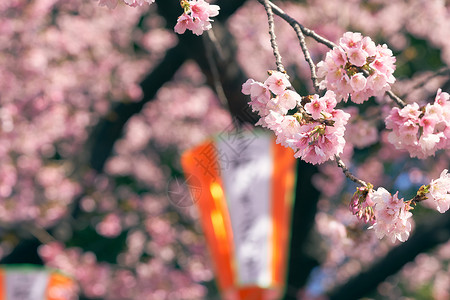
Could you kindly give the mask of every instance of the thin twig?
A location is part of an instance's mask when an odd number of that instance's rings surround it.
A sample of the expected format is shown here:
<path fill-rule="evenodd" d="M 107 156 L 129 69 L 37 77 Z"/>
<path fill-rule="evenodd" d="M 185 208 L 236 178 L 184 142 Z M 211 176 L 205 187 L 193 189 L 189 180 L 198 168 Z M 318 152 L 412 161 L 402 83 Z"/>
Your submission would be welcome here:
<path fill-rule="evenodd" d="M 220 60 L 220 61 L 224 62 L 225 60 L 225 56 L 224 51 L 222 47 L 215 34 L 214 29 L 207 31 L 207 35 L 212 44 L 213 47 Z"/>
<path fill-rule="evenodd" d="M 43 244 L 48 244 L 48 243 L 56 241 L 56 239 L 49 233 L 43 228 L 36 225 L 26 225 L 23 227 Z"/>
<path fill-rule="evenodd" d="M 280 8 L 270 1 L 267 1 L 272 9 L 274 13 L 283 19 L 289 24 L 293 27 L 295 25 L 299 26 L 303 34 L 312 38 L 316 40 L 316 41 L 325 45 L 331 49 L 335 47 L 337 47 L 337 45 L 325 38 L 319 35 L 312 30 L 304 27 L 304 26 L 287 14 Z"/>
<path fill-rule="evenodd" d="M 406 103 L 400 98 L 391 91 L 390 90 L 385 93 L 400 107 L 403 108 L 406 106 Z"/>
<path fill-rule="evenodd" d="M 276 60 L 277 70 L 281 72 L 285 73 L 285 69 L 282 63 L 282 59 L 280 54 L 276 40 L 274 21 L 273 16 L 273 12 L 268 0 L 257 0 L 262 4 L 263 4 L 267 14 L 268 20 L 270 39 L 272 49 Z"/>
<path fill-rule="evenodd" d="M 306 30 L 302 25 L 282 11 L 282 10 L 270 1 L 262 1 L 266 9 L 274 9 L 276 14 L 283 18 L 286 21 L 293 27 L 296 33 L 300 43 L 300 46 L 304 55 L 305 59 L 309 65 L 311 72 L 311 78 L 314 88 L 317 93 L 319 92 L 319 86 L 317 80 L 318 80 L 316 72 L 316 67 L 312 59 L 309 51 L 306 45 L 305 39 L 303 31 Z"/>
<path fill-rule="evenodd" d="M 305 59 L 307 62 L 310 68 L 311 74 L 311 79 L 316 93 L 319 93 L 319 89 L 318 79 L 316 71 L 316 66 L 313 61 L 311 57 L 310 53 L 307 47 L 304 36 L 299 25 L 300 24 L 294 24 L 293 27 L 296 33 L 300 43 L 300 46 L 304 55 Z"/>
<path fill-rule="evenodd" d="M 339 167 L 340 167 L 347 178 L 360 185 L 363 186 L 367 187 L 367 183 L 364 181 L 358 178 L 351 173 L 345 164 L 342 160 L 339 155 L 335 155 L 335 159 L 338 166 Z"/>

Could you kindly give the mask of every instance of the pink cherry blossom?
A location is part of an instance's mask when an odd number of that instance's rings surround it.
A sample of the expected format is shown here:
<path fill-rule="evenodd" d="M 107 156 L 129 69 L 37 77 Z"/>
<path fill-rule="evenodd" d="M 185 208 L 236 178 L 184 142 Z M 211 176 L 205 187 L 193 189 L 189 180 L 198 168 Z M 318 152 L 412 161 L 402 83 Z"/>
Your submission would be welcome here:
<path fill-rule="evenodd" d="M 296 107 L 297 104 L 301 102 L 301 97 L 296 92 L 285 89 L 290 86 L 290 84 L 285 74 L 276 71 L 272 71 L 271 74 L 264 83 L 259 82 L 249 78 L 242 86 L 242 94 L 249 95 L 251 99 L 250 104 L 253 110 L 258 112 L 259 115 L 264 118 L 272 111 L 276 112 L 282 115 L 284 115 L 290 110 Z M 277 97 L 271 97 L 270 88 L 277 92 L 272 91 Z M 260 124 L 265 124 L 262 118 Z"/>
<path fill-rule="evenodd" d="M 301 97 L 296 92 L 286 89 L 291 86 L 285 74 L 272 70 L 267 80 L 263 84 L 252 79 L 247 80 L 242 86 L 242 92 L 251 98 L 250 104 L 253 110 L 258 112 L 261 117 L 256 124 L 273 130 L 277 137 L 277 142 L 286 147 L 290 147 L 296 152 L 294 156 L 302 159 L 313 164 L 320 164 L 332 158 L 336 155 L 342 153 L 345 143 L 344 135 L 345 126 L 351 115 L 335 108 L 337 101 L 333 91 L 327 91 L 324 96 L 315 95 L 309 96 L 310 102 L 305 105 L 306 115 L 299 120 L 295 117 L 287 115 L 289 111 L 301 103 Z M 274 94 L 270 95 L 269 89 Z"/>
<path fill-rule="evenodd" d="M 374 203 L 372 199 L 373 197 L 373 193 L 372 186 L 368 187 L 358 187 L 356 192 L 354 193 L 350 203 L 350 210 L 352 214 L 357 216 L 358 219 L 362 220 L 367 223 L 369 222 L 373 224 L 375 222 L 374 207 L 373 209 Z"/>
<path fill-rule="evenodd" d="M 393 108 L 388 116 L 385 120 L 386 128 L 392 130 L 388 136 L 389 141 L 398 149 L 403 149 L 408 151 L 412 157 L 424 158 L 435 154 L 437 150 L 447 148 L 449 144 L 450 133 L 450 128 L 448 118 L 450 115 L 449 94 L 438 90 L 434 104 L 427 104 L 424 108 L 420 108 L 417 103 L 410 104 L 401 109 L 397 108 Z"/>
<path fill-rule="evenodd" d="M 325 88 L 334 91 L 338 101 L 342 100 L 346 101 L 350 95 L 352 101 L 359 104 L 365 102 L 370 97 L 375 96 L 379 96 L 390 89 L 390 84 L 394 83 L 395 79 L 392 75 L 395 69 L 395 59 L 386 45 L 378 46 L 368 37 L 363 37 L 360 33 L 346 32 L 340 40 L 339 46 L 334 48 L 327 53 L 325 60 L 318 63 L 318 76 L 323 79 L 320 83 L 321 88 Z"/>
<path fill-rule="evenodd" d="M 375 224 L 370 228 L 373 228 L 378 238 L 380 239 L 386 236 L 394 243 L 397 239 L 402 242 L 406 241 L 409 237 L 412 226 L 411 221 L 408 219 L 413 215 L 409 211 L 410 209 L 409 204 L 398 198 L 398 192 L 392 196 L 387 190 L 381 187 L 373 192 L 372 200 L 374 204 Z"/>
<path fill-rule="evenodd" d="M 445 92 L 442 92 L 442 89 L 438 89 L 437 94 L 435 99 L 435 103 L 439 104 L 443 106 L 449 106 L 450 104 L 449 100 L 450 102 L 450 94 Z"/>
<path fill-rule="evenodd" d="M 365 89 L 367 81 L 366 77 L 361 73 L 358 73 L 351 77 L 350 84 L 353 89 L 355 92 L 359 92 Z"/>
<path fill-rule="evenodd" d="M 301 102 L 301 98 L 299 94 L 291 90 L 285 90 L 282 94 L 278 96 L 280 100 L 280 105 L 284 107 L 285 109 L 289 110 L 293 109 Z"/>
<path fill-rule="evenodd" d="M 178 17 L 177 23 L 174 28 L 174 31 L 179 34 L 182 34 L 188 29 L 194 28 L 193 20 L 190 16 L 186 14 L 182 14 L 182 15 Z"/>
<path fill-rule="evenodd" d="M 251 93 L 251 86 L 256 82 L 255 80 L 250 78 L 251 79 L 249 79 L 244 83 L 243 83 L 242 87 L 241 92 L 246 95 L 250 95 Z"/>
<path fill-rule="evenodd" d="M 337 104 L 336 96 L 334 92 L 328 90 L 322 98 L 325 102 L 326 103 L 326 107 L 325 111 L 329 113 L 332 113 Z"/>
<path fill-rule="evenodd" d="M 449 209 L 450 205 L 450 174 L 448 174 L 448 170 L 444 169 L 440 175 L 439 179 L 432 180 L 429 186 L 429 193 L 426 195 L 434 201 L 433 204 L 440 213 L 445 213 Z"/>
<path fill-rule="evenodd" d="M 276 130 L 275 134 L 277 135 L 277 140 L 275 141 L 285 147 L 289 147 L 289 145 L 286 141 L 293 139 L 296 133 L 300 131 L 301 126 L 297 119 L 295 117 L 291 116 L 284 116 Z"/>
<path fill-rule="evenodd" d="M 260 119 L 261 123 L 257 124 L 270 129 L 276 132 L 278 132 L 280 127 L 283 120 L 284 115 L 278 112 L 273 110 L 269 110 L 269 113 L 264 117 Z"/>
<path fill-rule="evenodd" d="M 212 28 L 211 21 L 210 17 L 214 17 L 218 15 L 220 8 L 218 5 L 211 5 L 203 0 L 192 0 L 190 1 L 182 1 L 182 5 L 184 12 L 178 19 L 174 29 L 175 33 L 183 34 L 187 29 L 192 31 L 196 35 L 201 35 L 203 32 Z"/>
<path fill-rule="evenodd" d="M 363 37 L 362 37 L 361 33 L 356 32 L 346 32 L 340 40 L 340 43 L 341 47 L 347 51 L 350 49 L 358 49 L 362 47 L 362 43 L 361 42 Z"/>
<path fill-rule="evenodd" d="M 277 97 L 272 97 L 268 102 L 266 107 L 269 111 L 273 111 L 281 114 L 282 115 L 286 115 L 289 109 L 287 109 L 279 96 L 275 96 Z"/>
<path fill-rule="evenodd" d="M 191 1 L 190 6 L 193 18 L 198 18 L 203 21 L 208 21 L 209 18 L 217 16 L 219 13 L 219 9 L 220 9 L 218 5 L 211 5 L 206 2 L 203 0 L 199 0 L 195 1 Z"/>
<path fill-rule="evenodd" d="M 345 125 L 349 119 L 350 115 L 340 110 L 334 110 L 327 119 L 334 122 L 334 126 L 327 126 L 318 122 L 307 123 L 301 126 L 299 131 L 288 143 L 296 152 L 294 156 L 298 158 L 301 158 L 307 162 L 314 164 L 320 164 L 330 159 L 333 159 L 335 155 L 342 153 L 345 145 L 344 133 L 345 131 Z"/>
<path fill-rule="evenodd" d="M 363 52 L 362 49 L 363 48 L 358 48 L 354 49 L 348 49 L 347 52 L 348 59 L 350 63 L 356 66 L 361 67 L 365 64 L 368 57 L 364 50 Z"/>
<path fill-rule="evenodd" d="M 272 71 L 272 73 L 264 83 L 270 90 L 270 91 L 276 95 L 278 95 L 282 93 L 286 90 L 286 88 L 290 87 L 291 85 L 286 75 L 278 71 Z"/>
<path fill-rule="evenodd" d="M 270 99 L 270 92 L 267 86 L 260 82 L 258 82 L 252 79 L 248 79 L 242 86 L 242 93 L 246 95 L 250 95 L 251 100 L 250 104 L 252 108 L 252 110 L 258 112 L 262 116 L 267 115 L 267 111 L 266 106 Z"/>
<path fill-rule="evenodd" d="M 322 100 L 317 94 L 312 96 L 311 102 L 307 103 L 305 106 L 305 110 L 315 119 L 319 119 L 321 116 L 322 111 L 323 111 L 327 108 L 326 103 L 327 102 L 323 101 Z"/>

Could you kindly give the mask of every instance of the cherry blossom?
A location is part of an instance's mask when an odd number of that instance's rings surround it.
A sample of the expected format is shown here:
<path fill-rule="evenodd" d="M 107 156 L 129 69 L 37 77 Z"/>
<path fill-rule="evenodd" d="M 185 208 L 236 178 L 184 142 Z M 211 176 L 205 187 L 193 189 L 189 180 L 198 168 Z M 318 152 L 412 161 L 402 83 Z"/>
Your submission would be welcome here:
<path fill-rule="evenodd" d="M 342 153 L 345 145 L 344 133 L 345 131 L 345 125 L 350 117 L 351 116 L 341 110 L 335 109 L 324 120 L 333 122 L 333 126 L 329 126 L 317 121 L 309 122 L 304 124 L 301 127 L 299 132 L 295 134 L 293 139 L 288 140 L 288 143 L 296 152 L 294 156 L 302 159 L 313 164 L 320 164 L 326 161 L 334 158 L 334 156 Z M 328 96 L 332 93 L 330 90 Z"/>
<path fill-rule="evenodd" d="M 184 0 L 180 3 L 184 10 L 184 13 L 179 17 L 175 26 L 174 31 L 179 34 L 183 34 L 186 30 L 190 30 L 196 35 L 201 35 L 203 32 L 212 28 L 211 21 L 210 17 L 216 17 L 219 13 L 220 7 L 217 5 L 211 5 L 203 0 L 194 0 L 188 1 Z"/>
<path fill-rule="evenodd" d="M 450 176 L 447 169 L 444 169 L 440 175 L 441 176 L 437 179 L 432 180 L 430 184 L 428 190 L 430 191 L 425 195 L 433 200 L 433 204 L 440 213 L 445 213 L 449 209 L 450 205 Z"/>
<path fill-rule="evenodd" d="M 363 37 L 360 33 L 350 32 L 346 32 L 340 40 L 339 46 L 334 48 L 327 53 L 325 60 L 318 63 L 318 74 L 322 79 L 320 84 L 321 88 L 326 88 L 335 92 L 338 101 L 343 100 L 346 102 L 349 96 L 354 103 L 362 103 L 367 100 L 372 96 L 380 96 L 385 92 L 390 90 L 390 84 L 394 84 L 395 80 L 393 73 L 395 69 L 395 57 L 393 57 L 392 52 L 386 45 L 377 45 L 368 37 Z"/>
<path fill-rule="evenodd" d="M 290 87 L 291 85 L 286 75 L 278 71 L 272 71 L 270 75 L 264 83 L 264 85 L 268 87 L 270 91 L 276 95 L 278 95 L 282 93 L 286 90 L 286 88 Z"/>
<path fill-rule="evenodd" d="M 328 90 L 322 98 L 316 94 L 304 98 L 306 102 L 303 113 L 297 113 L 293 115 L 288 115 L 289 111 L 295 108 L 302 102 L 302 98 L 295 92 L 288 89 L 291 85 L 286 74 L 276 71 L 270 71 L 267 80 L 263 83 L 250 79 L 242 85 L 242 92 L 251 98 L 250 105 L 261 117 L 256 124 L 273 130 L 277 137 L 277 142 L 286 147 L 292 148 L 295 152 L 295 156 L 313 164 L 320 164 L 332 158 L 336 155 L 342 153 L 345 143 L 344 135 L 345 125 L 350 117 L 348 113 L 335 108 L 337 102 L 334 92 Z"/>
<path fill-rule="evenodd" d="M 372 185 L 368 187 L 358 187 L 352 198 L 350 202 L 350 211 L 360 219 L 367 223 L 369 222 L 373 224 L 375 221 L 374 207 L 374 203 L 372 199 L 373 197 L 373 192 Z"/>
<path fill-rule="evenodd" d="M 321 116 L 323 110 L 324 111 L 326 107 L 326 105 L 325 101 L 319 101 L 321 100 L 318 95 L 313 95 L 311 102 L 307 103 L 305 106 L 305 110 L 315 119 L 319 119 L 322 115 Z"/>
<path fill-rule="evenodd" d="M 440 89 L 437 92 L 434 103 L 421 108 L 417 103 L 409 104 L 405 107 L 401 109 L 396 107 L 392 109 L 389 115 L 385 120 L 386 128 L 392 130 L 388 136 L 389 141 L 398 149 L 408 150 L 411 157 L 425 158 L 434 155 L 437 150 L 447 148 L 449 144 L 450 132 L 450 124 L 449 120 L 450 112 L 450 95 Z"/>
<path fill-rule="evenodd" d="M 370 228 L 373 228 L 378 238 L 388 237 L 393 243 L 398 239 L 399 241 L 403 242 L 407 240 L 410 234 L 412 227 L 411 220 L 408 219 L 413 215 L 409 211 L 411 208 L 408 203 L 398 198 L 398 192 L 392 196 L 387 190 L 381 187 L 373 192 L 372 199 L 374 206 L 375 224 Z"/>
<path fill-rule="evenodd" d="M 296 92 L 285 89 L 291 86 L 285 74 L 277 71 L 271 71 L 269 77 L 264 83 L 258 82 L 252 79 L 248 79 L 242 86 L 242 94 L 249 95 L 251 99 L 250 104 L 253 110 L 257 112 L 260 116 L 264 118 L 270 115 L 269 119 L 273 119 L 275 117 L 274 112 L 281 115 L 285 115 L 289 110 L 295 108 L 298 102 L 300 102 L 301 98 Z M 271 91 L 277 96 L 271 97 Z M 261 124 L 266 124 L 263 119 Z"/>

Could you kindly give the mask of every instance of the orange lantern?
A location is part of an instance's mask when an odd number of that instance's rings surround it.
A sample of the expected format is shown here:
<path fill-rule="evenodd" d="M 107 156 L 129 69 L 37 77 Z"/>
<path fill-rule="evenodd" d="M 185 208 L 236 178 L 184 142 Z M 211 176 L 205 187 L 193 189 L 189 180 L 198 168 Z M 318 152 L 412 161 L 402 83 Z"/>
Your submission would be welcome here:
<path fill-rule="evenodd" d="M 218 285 L 224 299 L 269 300 L 281 298 L 285 287 L 291 214 L 294 197 L 295 171 L 295 159 L 292 151 L 276 144 L 273 136 L 265 132 L 249 131 L 242 131 L 238 133 L 223 134 L 185 153 L 181 161 L 193 199 L 199 209 L 202 227 L 214 262 Z"/>
<path fill-rule="evenodd" d="M 23 300 L 27 299 L 40 300 L 72 300 L 77 299 L 76 286 L 75 282 L 69 277 L 56 270 L 44 268 L 45 267 L 30 265 L 4 265 L 0 270 L 0 300 Z"/>

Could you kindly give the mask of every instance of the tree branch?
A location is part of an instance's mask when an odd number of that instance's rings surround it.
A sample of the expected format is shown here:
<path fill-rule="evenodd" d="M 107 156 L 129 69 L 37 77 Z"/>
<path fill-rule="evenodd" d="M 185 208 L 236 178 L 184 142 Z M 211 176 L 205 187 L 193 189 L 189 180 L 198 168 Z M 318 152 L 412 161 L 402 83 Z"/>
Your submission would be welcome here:
<path fill-rule="evenodd" d="M 319 35 L 312 30 L 307 28 L 306 28 L 296 20 L 291 17 L 287 14 L 280 8 L 270 1 L 269 2 L 269 3 L 275 14 L 279 16 L 295 29 L 295 26 L 298 26 L 303 34 L 312 38 L 318 42 L 325 45 L 331 49 L 338 46 L 324 37 Z"/>
<path fill-rule="evenodd" d="M 275 28 L 273 16 L 273 12 L 268 0 L 258 0 L 264 7 L 266 11 L 268 19 L 269 31 L 271 46 L 276 60 L 277 70 L 280 72 L 285 73 L 285 69 L 282 63 L 282 59 L 280 54 L 276 40 Z"/>
<path fill-rule="evenodd" d="M 407 105 L 406 104 L 404 101 L 391 91 L 390 90 L 385 93 L 401 108 L 403 108 Z"/>
<path fill-rule="evenodd" d="M 335 155 L 335 159 L 338 167 L 341 168 L 345 176 L 354 182 L 362 186 L 367 186 L 367 183 L 364 181 L 358 178 L 351 173 L 345 164 L 342 160 L 339 155 Z"/>

